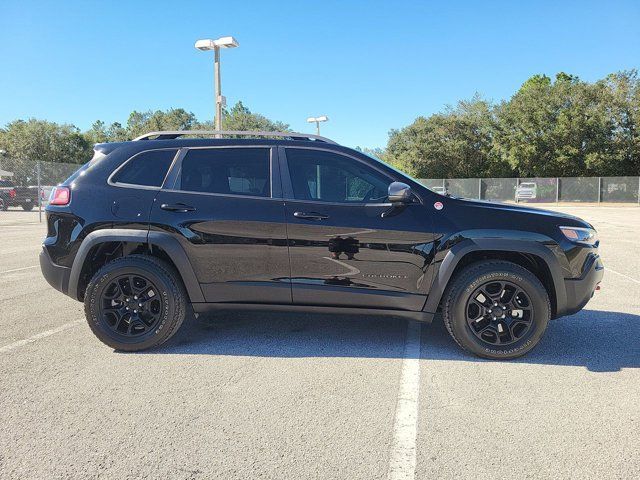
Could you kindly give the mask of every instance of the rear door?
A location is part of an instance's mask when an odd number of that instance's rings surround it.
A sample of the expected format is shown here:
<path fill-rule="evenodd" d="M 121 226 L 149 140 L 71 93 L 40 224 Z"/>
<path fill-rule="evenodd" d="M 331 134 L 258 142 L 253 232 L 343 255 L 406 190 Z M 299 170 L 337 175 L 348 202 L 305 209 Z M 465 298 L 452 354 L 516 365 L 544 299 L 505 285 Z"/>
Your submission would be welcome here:
<path fill-rule="evenodd" d="M 291 304 L 291 296 L 284 210 L 278 168 L 272 147 L 260 146 L 191 147 L 182 151 L 165 187 L 158 193 L 152 212 L 150 228 L 169 232 L 179 240 L 190 260 L 207 302 L 279 303 Z"/>
<path fill-rule="evenodd" d="M 422 310 L 431 278 L 426 278 L 433 252 L 432 220 L 419 202 L 397 210 L 391 215 L 381 215 L 392 208 L 387 202 L 387 186 L 396 179 L 359 158 L 324 149 L 287 147 L 280 150 L 290 251 L 293 304 L 413 310 Z"/>

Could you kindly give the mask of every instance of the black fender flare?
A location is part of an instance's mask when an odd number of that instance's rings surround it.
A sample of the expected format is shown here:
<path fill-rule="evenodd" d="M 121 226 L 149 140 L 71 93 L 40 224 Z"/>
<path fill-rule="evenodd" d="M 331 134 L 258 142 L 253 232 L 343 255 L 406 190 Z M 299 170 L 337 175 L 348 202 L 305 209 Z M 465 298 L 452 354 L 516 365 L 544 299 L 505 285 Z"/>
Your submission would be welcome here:
<path fill-rule="evenodd" d="M 90 232 L 82 242 L 74 259 L 69 278 L 68 295 L 79 301 L 78 286 L 81 272 L 87 256 L 94 246 L 107 242 L 133 242 L 162 248 L 169 256 L 178 270 L 191 302 L 204 302 L 204 297 L 193 268 L 184 250 L 177 239 L 166 233 L 160 232 L 150 232 L 146 230 L 122 229 L 103 229 Z"/>
<path fill-rule="evenodd" d="M 443 295 L 456 267 L 461 259 L 468 253 L 476 251 L 507 251 L 534 255 L 542 259 L 551 273 L 556 299 L 556 316 L 560 316 L 566 310 L 567 298 L 562 267 L 559 260 L 549 247 L 542 243 L 534 240 L 503 239 L 495 238 L 476 238 L 474 239 L 467 239 L 453 246 L 446 254 L 435 274 L 428 297 L 423 308 L 424 312 L 435 313 L 439 305 Z"/>

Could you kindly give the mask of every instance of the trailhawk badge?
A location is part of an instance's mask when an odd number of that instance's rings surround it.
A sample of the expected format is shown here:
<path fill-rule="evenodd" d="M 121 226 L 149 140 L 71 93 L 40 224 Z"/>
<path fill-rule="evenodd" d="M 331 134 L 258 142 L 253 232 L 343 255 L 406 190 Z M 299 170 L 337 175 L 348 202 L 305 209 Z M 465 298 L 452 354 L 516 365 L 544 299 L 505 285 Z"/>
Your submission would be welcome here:
<path fill-rule="evenodd" d="M 433 205 L 436 210 L 442 210 L 443 208 L 443 203 L 439 201 L 438 201 L 433 204 L 435 205 Z"/>

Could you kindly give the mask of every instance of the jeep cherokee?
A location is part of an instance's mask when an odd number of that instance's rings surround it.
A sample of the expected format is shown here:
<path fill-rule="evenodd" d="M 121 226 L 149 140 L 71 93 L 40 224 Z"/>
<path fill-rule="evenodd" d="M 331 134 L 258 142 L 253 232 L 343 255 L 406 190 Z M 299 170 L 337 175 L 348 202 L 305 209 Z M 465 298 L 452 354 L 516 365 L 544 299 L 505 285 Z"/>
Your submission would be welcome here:
<path fill-rule="evenodd" d="M 196 314 L 217 308 L 264 309 L 394 315 L 429 322 L 439 311 L 450 334 L 461 347 L 482 357 L 508 359 L 527 353 L 540 341 L 549 320 L 575 313 L 590 300 L 603 275 L 596 232 L 591 225 L 579 218 L 549 211 L 440 195 L 382 162 L 319 136 L 291 133 L 178 131 L 152 132 L 133 141 L 95 145 L 95 157 L 54 190 L 46 212 L 48 230 L 40 257 L 42 272 L 52 286 L 84 304 L 88 325 L 100 340 L 114 349 L 136 351 L 163 344 L 179 329 L 190 307 Z"/>

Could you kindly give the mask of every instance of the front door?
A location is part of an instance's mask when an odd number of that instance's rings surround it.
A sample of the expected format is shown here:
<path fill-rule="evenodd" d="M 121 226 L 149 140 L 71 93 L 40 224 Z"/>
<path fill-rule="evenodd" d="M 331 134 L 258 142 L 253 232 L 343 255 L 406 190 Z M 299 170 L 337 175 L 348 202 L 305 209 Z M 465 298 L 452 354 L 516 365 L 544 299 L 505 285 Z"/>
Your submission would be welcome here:
<path fill-rule="evenodd" d="M 289 242 L 293 303 L 303 305 L 327 305 L 366 308 L 400 309 L 417 311 L 423 308 L 431 279 L 426 277 L 433 250 L 432 220 L 420 203 L 412 204 L 386 215 L 392 207 L 387 202 L 387 187 L 395 179 L 361 159 L 326 150 L 311 148 L 280 148 Z"/>
<path fill-rule="evenodd" d="M 151 217 L 151 229 L 167 230 L 179 239 L 192 265 L 207 302 L 279 303 L 291 304 L 290 274 L 283 201 L 280 192 L 280 176 L 272 159 L 273 149 L 267 146 L 245 147 L 222 147 L 190 148 L 181 154 L 170 175 L 174 177 L 171 185 L 160 191 L 154 204 Z"/>

